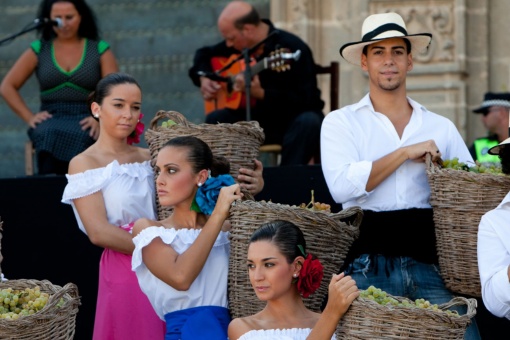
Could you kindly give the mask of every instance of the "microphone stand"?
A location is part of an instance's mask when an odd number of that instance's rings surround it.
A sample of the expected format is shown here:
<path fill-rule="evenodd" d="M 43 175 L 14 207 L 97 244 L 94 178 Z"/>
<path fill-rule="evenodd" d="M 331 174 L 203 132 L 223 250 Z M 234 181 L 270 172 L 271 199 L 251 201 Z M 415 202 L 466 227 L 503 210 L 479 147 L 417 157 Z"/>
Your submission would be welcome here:
<path fill-rule="evenodd" d="M 1 40 L 0 41 L 0 45 L 4 45 L 3 44 L 12 40 L 13 40 L 19 36 L 31 31 L 37 29 L 41 26 L 45 24 L 45 22 L 41 20 L 36 19 L 32 24 L 33 25 L 29 26 L 21 31 L 17 33 L 11 35 Z"/>
<path fill-rule="evenodd" d="M 244 48 L 246 49 L 243 49 L 242 53 L 244 57 L 245 64 L 244 79 L 245 85 L 246 107 L 246 121 L 250 121 L 251 119 L 251 76 L 250 55 L 250 51 L 248 48 Z"/>

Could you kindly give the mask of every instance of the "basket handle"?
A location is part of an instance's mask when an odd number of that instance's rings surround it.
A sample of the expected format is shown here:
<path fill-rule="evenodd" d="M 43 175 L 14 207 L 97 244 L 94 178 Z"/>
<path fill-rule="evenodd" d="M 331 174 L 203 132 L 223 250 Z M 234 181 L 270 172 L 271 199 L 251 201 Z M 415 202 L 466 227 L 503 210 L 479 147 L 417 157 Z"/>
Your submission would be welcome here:
<path fill-rule="evenodd" d="M 78 292 L 78 288 L 76 284 L 72 283 L 67 283 L 64 287 L 52 295 L 48 301 L 48 302 L 44 307 L 44 309 L 48 309 L 53 308 L 59 303 L 61 298 L 66 295 L 70 298 L 65 302 L 68 303 L 77 304 L 78 306 L 81 305 L 80 298 Z"/>
<path fill-rule="evenodd" d="M 177 123 L 177 124 L 182 125 L 186 127 L 189 127 L 190 125 L 189 121 L 180 113 L 176 111 L 171 111 L 159 110 L 155 115 L 153 119 L 151 120 L 150 125 L 150 129 L 154 130 L 154 129 L 157 125 L 157 124 L 160 119 L 170 119 Z"/>
<path fill-rule="evenodd" d="M 432 157 L 430 153 L 428 151 L 425 156 L 425 162 L 427 171 L 429 171 L 433 173 L 435 172 L 439 169 L 437 165 L 435 165 L 432 161 Z"/>
<path fill-rule="evenodd" d="M 364 214 L 362 208 L 358 206 L 354 206 L 344 209 L 337 213 L 335 213 L 333 217 L 334 219 L 342 221 L 351 217 L 355 215 L 354 221 L 352 223 L 353 226 L 359 227 L 362 221 L 363 216 Z"/>
<path fill-rule="evenodd" d="M 449 302 L 442 305 L 442 306 L 447 308 L 452 306 L 461 305 L 467 305 L 467 311 L 465 315 L 466 316 L 470 318 L 474 317 L 476 314 L 477 300 L 473 298 L 467 298 L 459 296 L 456 297 L 452 298 L 453 299 Z"/>

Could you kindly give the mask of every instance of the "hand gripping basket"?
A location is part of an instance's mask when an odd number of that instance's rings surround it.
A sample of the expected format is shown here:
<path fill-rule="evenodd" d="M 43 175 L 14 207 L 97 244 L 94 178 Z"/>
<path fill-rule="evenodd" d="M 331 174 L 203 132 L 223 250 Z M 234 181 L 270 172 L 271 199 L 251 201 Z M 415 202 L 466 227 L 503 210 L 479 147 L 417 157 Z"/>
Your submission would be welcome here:
<path fill-rule="evenodd" d="M 458 316 L 451 315 L 444 312 L 429 309 L 381 305 L 374 301 L 358 298 L 354 301 L 340 321 L 336 333 L 337 339 L 442 339 L 463 339 L 467 327 L 476 313 L 476 300 L 472 298 L 456 297 L 449 302 L 438 306 L 440 310 L 444 311 L 455 306 L 463 306 L 467 312 Z M 404 298 L 392 296 L 387 294 L 400 302 Z"/>
<path fill-rule="evenodd" d="M 228 286 L 229 294 L 229 307 L 232 318 L 243 317 L 257 313 L 264 308 L 265 303 L 258 299 L 251 285 L 246 264 L 247 256 L 248 242 L 253 232 L 264 223 L 279 219 L 294 223 L 302 230 L 305 238 L 308 252 L 318 257 L 324 268 L 324 276 L 319 289 L 313 294 L 304 300 L 305 305 L 313 311 L 319 312 L 324 297 L 328 290 L 329 282 L 333 274 L 337 274 L 344 260 L 351 245 L 359 234 L 359 227 L 363 214 L 360 207 L 352 207 L 336 213 L 330 213 L 319 211 L 312 211 L 294 206 L 260 201 L 235 201 L 230 210 L 230 220 L 232 227 L 230 234 L 231 249 L 230 253 Z"/>
<path fill-rule="evenodd" d="M 188 121 L 181 113 L 174 111 L 166 111 L 160 110 L 151 121 L 150 126 L 145 133 L 145 139 L 149 147 L 153 165 L 155 163 L 159 150 L 167 141 L 175 137 L 182 136 L 194 136 L 199 138 L 208 144 L 214 154 L 226 157 L 230 162 L 230 172 L 233 177 L 237 178 L 239 168 L 253 168 L 254 164 L 253 160 L 259 157 L 259 149 L 265 138 L 263 130 L 259 125 L 257 121 L 244 121 L 231 124 L 227 123 L 209 124 L 194 124 Z M 157 206 L 159 219 L 162 219 L 169 215 L 170 208 L 161 207 L 158 201 Z M 164 127 L 158 126 L 158 122 L 162 121 L 173 120 L 176 124 L 169 127 Z"/>
<path fill-rule="evenodd" d="M 484 173 L 476 173 L 467 171 L 444 168 L 442 169 L 432 163 L 428 157 L 427 162 L 427 175 L 431 190 L 430 203 L 433 209 L 440 272 L 447 288 L 457 293 L 481 298 L 481 290 L 477 258 L 477 235 L 479 223 L 483 214 L 497 207 L 510 190 L 510 176 Z"/>

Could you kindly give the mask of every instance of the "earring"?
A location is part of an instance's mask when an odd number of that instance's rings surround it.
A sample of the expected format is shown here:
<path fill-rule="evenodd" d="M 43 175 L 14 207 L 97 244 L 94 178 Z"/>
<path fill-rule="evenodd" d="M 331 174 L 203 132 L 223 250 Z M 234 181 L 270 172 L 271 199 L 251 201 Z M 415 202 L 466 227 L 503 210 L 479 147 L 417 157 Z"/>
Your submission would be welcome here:
<path fill-rule="evenodd" d="M 99 114 L 94 114 L 94 118 L 98 119 L 99 118 Z"/>
<path fill-rule="evenodd" d="M 203 186 L 202 185 L 202 183 L 200 182 L 196 185 L 199 187 Z"/>
<path fill-rule="evenodd" d="M 137 122 L 138 124 L 140 121 L 140 119 L 138 119 Z"/>
<path fill-rule="evenodd" d="M 297 278 L 298 276 L 297 272 L 296 274 L 295 272 L 293 275 L 294 278 Z"/>

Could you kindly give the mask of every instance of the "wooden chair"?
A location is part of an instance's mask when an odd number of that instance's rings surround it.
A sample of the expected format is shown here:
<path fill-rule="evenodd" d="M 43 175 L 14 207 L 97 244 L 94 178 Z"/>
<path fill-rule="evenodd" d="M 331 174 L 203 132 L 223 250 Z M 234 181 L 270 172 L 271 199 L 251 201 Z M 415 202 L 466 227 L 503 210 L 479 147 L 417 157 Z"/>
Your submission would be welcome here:
<path fill-rule="evenodd" d="M 317 75 L 329 75 L 330 79 L 329 95 L 330 97 L 330 112 L 339 108 L 339 62 L 333 61 L 327 66 L 323 66 L 316 64 L 315 69 Z M 282 146 L 279 144 L 268 144 L 260 146 L 260 153 L 263 153 L 267 155 L 267 163 L 271 166 L 276 166 L 280 164 L 281 158 L 281 154 Z M 310 161 L 313 163 L 313 160 Z"/>

